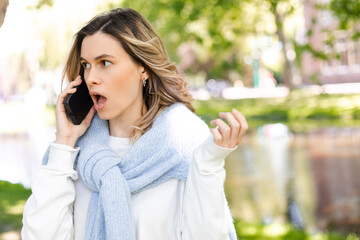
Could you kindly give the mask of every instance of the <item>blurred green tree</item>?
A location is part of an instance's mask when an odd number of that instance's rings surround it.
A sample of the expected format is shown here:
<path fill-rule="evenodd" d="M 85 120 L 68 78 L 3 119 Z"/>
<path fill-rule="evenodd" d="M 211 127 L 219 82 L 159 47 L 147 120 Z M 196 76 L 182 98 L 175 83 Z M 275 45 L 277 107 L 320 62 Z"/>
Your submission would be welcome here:
<path fill-rule="evenodd" d="M 195 43 L 196 47 L 196 61 L 186 70 L 190 72 L 205 71 L 208 78 L 224 78 L 229 79 L 229 74 L 234 71 L 244 76 L 245 66 L 242 60 L 245 55 L 251 55 L 252 50 L 246 42 L 249 37 L 266 35 L 276 39 L 282 43 L 283 47 L 283 60 L 284 58 L 283 76 L 284 82 L 287 86 L 292 87 L 292 63 L 289 59 L 288 51 L 293 48 L 291 38 L 284 33 L 284 22 L 288 17 L 298 13 L 296 10 L 299 4 L 299 0 L 230 0 L 226 1 L 222 0 L 173 0 L 169 1 L 165 0 L 159 0 L 151 1 L 139 0 L 135 2 L 130 0 L 125 0 L 116 4 L 110 4 L 108 8 L 123 7 L 130 7 L 135 9 L 144 15 L 154 26 L 164 41 L 167 48 L 172 59 L 178 60 L 178 47 L 187 43 Z M 270 27 L 258 27 L 261 25 L 270 25 Z"/>
<path fill-rule="evenodd" d="M 353 34 L 352 37 L 357 40 L 360 36 L 359 28 L 360 18 L 360 1 L 358 0 L 331 0 L 328 7 L 334 16 L 338 19 L 339 23 L 339 28 L 345 30 L 351 30 Z"/>
<path fill-rule="evenodd" d="M 251 66 L 244 63 L 244 56 L 251 56 L 253 49 L 249 40 L 259 37 L 267 36 L 282 43 L 283 61 L 280 71 L 283 81 L 287 86 L 292 87 L 292 63 L 288 53 L 294 48 L 291 34 L 286 34 L 284 22 L 295 14 L 300 14 L 296 10 L 300 4 L 300 0 L 206 0 L 156 0 L 152 1 L 140 0 L 135 1 L 129 0 L 119 1 L 108 3 L 108 8 L 129 7 L 138 11 L 151 22 L 163 40 L 171 58 L 179 63 L 180 68 L 189 74 L 203 73 L 206 79 L 210 78 L 236 80 L 240 78 L 251 78 Z M 37 9 L 46 6 L 52 6 L 54 0 L 38 0 Z"/>
<path fill-rule="evenodd" d="M 249 37 L 269 36 L 281 42 L 283 63 L 280 68 L 281 78 L 284 84 L 291 88 L 293 87 L 293 69 L 300 66 L 302 53 L 309 52 L 318 58 L 324 59 L 328 57 L 320 50 L 316 50 L 307 43 L 297 43 L 294 39 L 294 31 L 287 31 L 286 22 L 295 15 L 299 15 L 302 2 L 298 0 L 217 0 L 156 0 L 152 1 L 140 0 L 134 1 L 128 0 L 109 3 L 107 8 L 130 7 L 137 10 L 151 22 L 163 40 L 172 59 L 180 63 L 180 67 L 188 73 L 193 74 L 200 72 L 205 73 L 205 78 L 220 78 L 231 79 L 231 75 L 240 76 L 245 76 L 247 71 L 250 67 L 243 63 L 244 56 L 250 56 L 252 50 L 248 44 Z M 360 0 L 330 0 L 327 4 L 321 4 L 323 8 L 329 9 L 339 20 L 339 28 L 352 31 L 354 38 L 360 38 L 360 33 L 357 28 L 360 17 Z M 39 0 L 34 8 L 40 9 L 44 6 L 52 6 L 55 0 Z M 190 61 L 182 62 L 184 53 Z M 289 58 L 295 50 L 295 59 Z M 311 28 L 307 34 L 311 35 Z M 48 58 L 44 58 L 45 63 Z"/>
<path fill-rule="evenodd" d="M 267 2 L 269 5 L 269 13 L 271 13 L 273 17 L 276 28 L 275 29 L 275 33 L 278 39 L 282 45 L 282 50 L 284 62 L 283 75 L 284 84 L 292 89 L 294 87 L 293 78 L 293 70 L 294 68 L 292 59 L 290 57 L 289 51 L 295 47 L 291 46 L 292 43 L 289 38 L 285 35 L 284 22 L 287 17 L 292 15 L 295 11 L 294 1 L 290 0 L 265 0 L 259 4 L 264 4 L 263 2 Z"/>
<path fill-rule="evenodd" d="M 138 11 L 151 22 L 164 42 L 171 58 L 178 62 L 181 49 L 188 48 L 195 56 L 196 60 L 186 66 L 187 72 L 194 73 L 201 71 L 205 72 L 207 78 L 228 78 L 230 71 L 242 72 L 243 64 L 241 61 L 244 47 L 244 38 L 245 34 L 255 30 L 250 24 L 246 24 L 243 5 L 251 1 L 248 0 L 186 0 L 157 0 L 153 1 L 139 0 L 137 1 L 125 0 L 115 4 L 110 4 L 108 8 L 125 7 L 130 7 Z"/>

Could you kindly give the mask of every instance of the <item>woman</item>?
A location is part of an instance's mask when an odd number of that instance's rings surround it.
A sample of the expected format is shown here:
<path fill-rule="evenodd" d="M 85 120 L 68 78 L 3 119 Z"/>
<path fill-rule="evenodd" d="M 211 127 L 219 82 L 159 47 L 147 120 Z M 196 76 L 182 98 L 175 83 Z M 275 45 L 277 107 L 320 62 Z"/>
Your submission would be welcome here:
<path fill-rule="evenodd" d="M 56 108 L 56 141 L 51 144 L 44 158 L 44 164 L 33 177 L 32 193 L 24 208 L 22 238 L 27 239 L 168 239 L 186 240 L 195 239 L 236 239 L 235 231 L 222 187 L 225 179 L 224 159 L 239 143 L 247 128 L 246 120 L 237 110 L 227 113 L 220 113 L 220 117 L 226 119 L 229 125 L 219 118 L 211 122 L 216 128 L 209 130 L 206 124 L 194 114 L 186 84 L 173 63 L 169 60 L 163 44 L 150 25 L 140 14 L 131 9 L 115 9 L 93 19 L 77 33 L 64 70 L 67 79 L 73 80 L 59 96 Z M 76 88 L 82 81 L 78 75 L 81 70 L 95 105 L 80 125 L 75 125 L 67 118 L 63 102 L 68 94 L 76 92 Z"/>

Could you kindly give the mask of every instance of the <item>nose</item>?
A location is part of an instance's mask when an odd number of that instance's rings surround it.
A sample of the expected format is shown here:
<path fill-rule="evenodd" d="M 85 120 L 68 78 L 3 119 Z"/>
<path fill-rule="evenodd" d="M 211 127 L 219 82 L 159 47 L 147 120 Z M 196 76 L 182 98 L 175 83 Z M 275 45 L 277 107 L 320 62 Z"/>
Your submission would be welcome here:
<path fill-rule="evenodd" d="M 84 73 L 85 82 L 86 82 L 88 86 L 90 86 L 97 85 L 101 83 L 100 79 L 97 73 L 95 68 L 91 68 L 84 71 Z"/>

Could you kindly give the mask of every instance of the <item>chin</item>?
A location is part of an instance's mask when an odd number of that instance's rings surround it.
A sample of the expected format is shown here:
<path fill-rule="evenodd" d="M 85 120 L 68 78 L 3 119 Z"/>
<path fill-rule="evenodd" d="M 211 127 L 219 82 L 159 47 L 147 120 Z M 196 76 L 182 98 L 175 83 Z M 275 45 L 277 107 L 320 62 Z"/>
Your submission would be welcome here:
<path fill-rule="evenodd" d="M 102 111 L 97 111 L 97 113 L 100 119 L 105 120 L 110 120 L 111 118 L 108 113 L 107 115 L 106 112 Z"/>

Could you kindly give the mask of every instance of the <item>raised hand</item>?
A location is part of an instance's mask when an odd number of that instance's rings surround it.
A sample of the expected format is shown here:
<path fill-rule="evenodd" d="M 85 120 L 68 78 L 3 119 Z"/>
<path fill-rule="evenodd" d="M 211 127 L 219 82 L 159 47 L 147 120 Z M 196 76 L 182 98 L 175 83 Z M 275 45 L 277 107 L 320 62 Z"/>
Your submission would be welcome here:
<path fill-rule="evenodd" d="M 215 144 L 221 147 L 229 148 L 233 148 L 240 143 L 242 138 L 248 129 L 248 125 L 244 116 L 240 112 L 235 109 L 233 109 L 231 113 L 229 112 L 221 112 L 219 115 L 220 118 L 211 121 L 210 124 L 217 127 L 210 130 L 213 135 Z M 221 118 L 226 119 L 229 125 L 227 125 Z"/>

